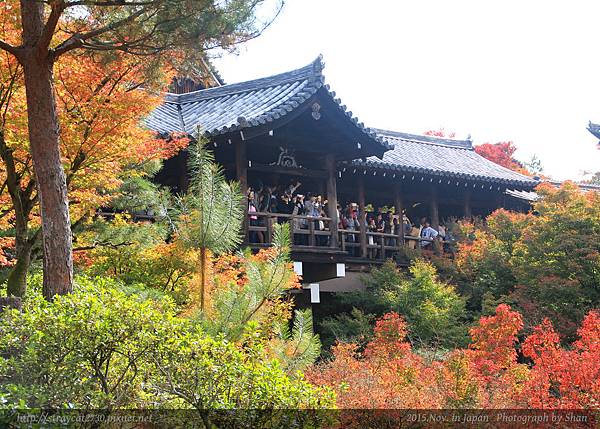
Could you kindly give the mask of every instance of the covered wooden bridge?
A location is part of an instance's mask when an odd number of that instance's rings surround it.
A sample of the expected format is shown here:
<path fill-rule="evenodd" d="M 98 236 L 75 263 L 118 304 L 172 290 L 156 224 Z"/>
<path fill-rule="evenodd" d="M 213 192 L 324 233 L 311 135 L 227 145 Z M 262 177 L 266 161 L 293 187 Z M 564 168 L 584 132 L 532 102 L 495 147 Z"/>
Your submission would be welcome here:
<path fill-rule="evenodd" d="M 299 69 L 265 78 L 178 94 L 165 93 L 164 102 L 146 120 L 147 126 L 161 134 L 177 132 L 208 139 L 218 162 L 222 164 L 229 178 L 238 180 L 243 188 L 282 188 L 298 180 L 302 184 L 295 189 L 295 193 L 321 195 L 326 199 L 326 215 L 317 218 L 257 210 L 245 221 L 246 243 L 256 248 L 269 245 L 274 222 L 290 221 L 296 238 L 292 255 L 307 282 L 344 275 L 347 265 L 374 263 L 397 250 L 410 238 L 401 227 L 397 233 L 388 234 L 367 231 L 365 219 L 366 206 L 393 207 L 395 213 L 405 213 L 413 222 L 426 215 L 435 229 L 444 218 L 487 214 L 499 207 L 526 209 L 529 203 L 519 198 L 520 192 L 530 191 L 538 184 L 536 180 L 504 168 L 478 155 L 469 140 L 444 139 L 368 128 L 353 115 L 325 82 L 321 57 L 312 63 Z M 157 180 L 179 193 L 187 188 L 186 152 L 166 162 Z M 358 203 L 359 229 L 344 230 L 338 219 L 348 203 Z M 264 238 L 258 242 L 251 240 L 257 234 Z M 383 251 L 370 253 L 369 249 L 378 247 Z"/>

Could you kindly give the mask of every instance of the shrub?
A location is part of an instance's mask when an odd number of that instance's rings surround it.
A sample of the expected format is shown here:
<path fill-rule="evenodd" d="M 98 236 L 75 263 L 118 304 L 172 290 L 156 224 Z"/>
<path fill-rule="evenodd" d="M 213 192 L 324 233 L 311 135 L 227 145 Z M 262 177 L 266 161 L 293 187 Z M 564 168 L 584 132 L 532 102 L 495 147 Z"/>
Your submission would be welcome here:
<path fill-rule="evenodd" d="M 71 295 L 57 296 L 53 302 L 48 302 L 34 292 L 26 301 L 22 312 L 11 310 L 0 314 L 0 406 L 6 408 L 141 408 L 145 407 L 210 408 L 311 408 L 332 406 L 332 394 L 326 390 L 312 387 L 299 374 L 287 375 L 275 360 L 268 359 L 260 345 L 249 342 L 240 347 L 219 337 L 209 337 L 193 321 L 175 316 L 175 305 L 167 296 L 149 300 L 134 292 L 128 295 L 119 289 L 119 283 L 111 279 L 78 277 L 75 291 Z"/>

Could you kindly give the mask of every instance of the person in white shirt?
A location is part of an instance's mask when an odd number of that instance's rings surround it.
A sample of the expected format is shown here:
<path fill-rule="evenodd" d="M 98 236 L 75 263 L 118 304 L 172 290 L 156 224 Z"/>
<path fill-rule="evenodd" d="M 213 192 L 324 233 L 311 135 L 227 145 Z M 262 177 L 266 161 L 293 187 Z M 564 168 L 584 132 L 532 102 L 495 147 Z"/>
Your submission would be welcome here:
<path fill-rule="evenodd" d="M 432 241 L 431 240 L 436 238 L 439 234 L 438 231 L 431 227 L 430 222 L 426 221 L 422 229 L 420 234 L 421 238 L 432 239 L 430 240 L 423 240 L 420 242 L 421 248 L 427 248 L 427 247 L 432 245 Z"/>

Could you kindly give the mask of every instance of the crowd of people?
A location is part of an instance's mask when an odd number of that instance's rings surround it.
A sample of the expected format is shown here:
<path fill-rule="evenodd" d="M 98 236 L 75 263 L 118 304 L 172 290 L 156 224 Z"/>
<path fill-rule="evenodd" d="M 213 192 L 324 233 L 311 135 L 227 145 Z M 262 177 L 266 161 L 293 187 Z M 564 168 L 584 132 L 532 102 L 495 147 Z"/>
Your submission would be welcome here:
<path fill-rule="evenodd" d="M 250 226 L 265 226 L 266 218 L 257 213 L 275 213 L 281 215 L 275 217 L 279 223 L 288 222 L 293 214 L 294 245 L 305 245 L 328 246 L 330 237 L 328 233 L 331 215 L 328 200 L 318 193 L 302 193 L 298 192 L 302 185 L 301 181 L 295 180 L 285 185 L 265 185 L 261 182 L 247 189 L 248 214 Z M 357 202 L 348 202 L 343 208 L 338 203 L 336 211 L 341 238 L 348 244 L 348 252 L 359 257 L 360 249 L 358 245 L 360 239 L 361 219 L 365 220 L 369 258 L 392 256 L 387 254 L 381 255 L 382 249 L 381 244 L 391 247 L 397 246 L 397 236 L 406 235 L 408 246 L 413 248 L 432 249 L 436 241 L 443 242 L 450 239 L 444 224 L 434 229 L 427 218 L 421 218 L 418 224 L 413 224 L 404 212 L 401 216 L 390 211 L 371 211 L 361 214 Z M 251 243 L 265 243 L 268 239 L 261 230 L 251 230 L 249 238 Z M 309 231 L 311 222 L 314 235 L 312 243 Z"/>

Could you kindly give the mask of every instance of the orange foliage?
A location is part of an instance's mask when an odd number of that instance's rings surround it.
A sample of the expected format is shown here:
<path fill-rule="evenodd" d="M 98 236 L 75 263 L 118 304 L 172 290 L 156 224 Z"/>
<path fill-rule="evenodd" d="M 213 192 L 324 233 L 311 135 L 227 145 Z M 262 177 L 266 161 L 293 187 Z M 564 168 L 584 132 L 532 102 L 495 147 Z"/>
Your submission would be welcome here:
<path fill-rule="evenodd" d="M 142 125 L 142 119 L 160 103 L 160 97 L 140 88 L 144 84 L 149 65 L 147 60 L 115 52 L 108 56 L 88 52 L 78 55 L 71 54 L 62 57 L 55 65 L 55 86 L 60 125 L 61 152 L 67 180 L 72 218 L 77 219 L 108 202 L 121 183 L 124 174 L 137 174 L 132 172 L 150 161 L 169 158 L 187 145 L 188 140 L 178 135 L 165 139 L 159 139 Z M 0 125 L 6 144 L 12 151 L 21 186 L 24 190 L 33 178 L 32 162 L 29 150 L 25 93 L 20 70 L 11 56 L 2 51 L 0 55 L 0 96 L 3 86 L 15 78 L 11 97 L 5 101 L 6 116 Z M 0 194 L 0 206 L 10 210 L 12 203 L 8 191 Z M 1 228 L 10 227 L 10 216 L 3 215 Z M 29 218 L 37 223 L 39 214 L 35 208 Z M 0 180 L 5 181 L 6 169 L 4 165 L 0 170 Z M 0 21 L 5 27 L 0 29 L 0 35 L 6 32 L 6 22 Z M 165 80 L 169 78 L 168 73 L 163 72 Z M 30 198 L 36 199 L 34 190 Z"/>
<path fill-rule="evenodd" d="M 513 158 L 513 154 L 517 149 L 512 142 L 508 141 L 509 142 L 487 143 L 475 146 L 474 150 L 480 155 L 489 160 L 504 167 L 525 175 L 531 175 L 529 172 L 520 162 Z"/>
<path fill-rule="evenodd" d="M 523 345 L 523 353 L 534 362 L 524 393 L 532 407 L 545 408 L 600 408 L 600 312 L 592 311 L 587 315 L 578 331 L 579 339 L 573 345 L 573 349 L 567 350 L 560 347 L 560 339 L 549 320 L 544 320 L 525 341 Z"/>
<path fill-rule="evenodd" d="M 314 367 L 307 373 L 308 380 L 319 385 L 328 385 L 337 392 L 337 406 L 344 409 L 371 408 L 452 408 L 456 407 L 485 408 L 600 408 L 600 312 L 589 312 L 579 331 L 579 339 L 572 350 L 562 349 L 550 322 L 545 320 L 522 344 L 523 354 L 533 362 L 529 365 L 518 362 L 516 347 L 518 343 L 517 335 L 523 326 L 522 316 L 505 305 L 500 305 L 493 316 L 481 318 L 478 325 L 471 330 L 472 342 L 469 349 L 453 351 L 443 359 L 428 363 L 414 351 L 405 340 L 406 325 L 399 315 L 390 312 L 377 322 L 374 338 L 361 354 L 356 344 L 338 344 L 334 347 L 332 360 Z"/>
<path fill-rule="evenodd" d="M 15 239 L 12 237 L 0 237 L 0 267 L 9 267 L 14 265 L 16 261 L 10 256 L 10 252 L 14 251 L 15 245 Z"/>

